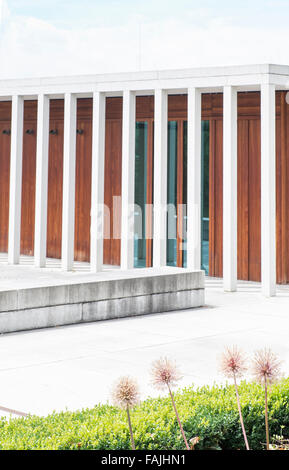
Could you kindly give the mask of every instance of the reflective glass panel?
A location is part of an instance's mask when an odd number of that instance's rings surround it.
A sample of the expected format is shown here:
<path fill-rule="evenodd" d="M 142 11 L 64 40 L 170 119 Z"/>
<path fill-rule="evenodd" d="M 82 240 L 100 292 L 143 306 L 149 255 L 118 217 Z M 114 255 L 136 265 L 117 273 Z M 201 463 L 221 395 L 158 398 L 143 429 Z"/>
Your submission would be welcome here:
<path fill-rule="evenodd" d="M 209 270 L 209 132 L 210 128 L 209 121 L 202 121 L 202 190 L 201 194 L 202 198 L 201 217 L 201 235 L 202 239 L 201 252 L 201 266 L 208 276 Z"/>
<path fill-rule="evenodd" d="M 177 138 L 178 125 L 176 121 L 168 121 L 168 151 L 167 196 L 168 211 L 167 220 L 167 266 L 177 266 L 177 143 L 178 145 Z"/>
<path fill-rule="evenodd" d="M 187 242 L 186 238 L 187 228 L 187 215 L 186 211 L 187 203 L 187 122 L 186 120 L 183 124 L 183 179 L 183 203 L 184 207 L 183 220 L 183 231 L 184 235 L 183 242 L 183 267 L 187 267 Z"/>
<path fill-rule="evenodd" d="M 145 208 L 147 197 L 147 146 L 148 126 L 148 122 L 136 122 L 135 169 L 135 215 L 134 219 L 135 225 L 134 248 L 134 266 L 137 268 L 141 268 L 146 266 L 146 231 Z"/>

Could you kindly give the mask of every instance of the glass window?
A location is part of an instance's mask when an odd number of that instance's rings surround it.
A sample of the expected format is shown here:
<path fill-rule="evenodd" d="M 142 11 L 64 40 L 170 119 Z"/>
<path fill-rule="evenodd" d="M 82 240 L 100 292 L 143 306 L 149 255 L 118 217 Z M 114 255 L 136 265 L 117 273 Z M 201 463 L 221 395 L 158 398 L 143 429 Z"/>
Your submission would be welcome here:
<path fill-rule="evenodd" d="M 147 150 L 148 122 L 136 122 L 135 169 L 135 216 L 134 220 L 135 224 L 134 249 L 134 266 L 137 268 L 141 268 L 146 266 L 146 225 L 145 210 L 147 198 Z"/>
<path fill-rule="evenodd" d="M 183 126 L 183 181 L 183 203 L 184 207 L 183 220 L 183 229 L 184 237 L 186 237 L 187 229 L 187 215 L 186 211 L 187 203 L 187 121 L 184 121 Z M 187 267 L 187 242 L 186 238 L 183 238 L 183 267 Z"/>
<path fill-rule="evenodd" d="M 168 206 L 167 223 L 167 266 L 177 266 L 177 143 L 178 125 L 176 121 L 168 121 L 168 167 L 167 190 L 167 202 Z"/>
<path fill-rule="evenodd" d="M 202 239 L 201 258 L 201 265 L 203 270 L 208 274 L 209 272 L 209 134 L 210 128 L 209 121 L 202 121 L 202 188 L 201 193 L 202 197 L 201 218 L 201 235 Z"/>
<path fill-rule="evenodd" d="M 168 265 L 173 266 L 177 266 L 177 239 L 176 235 L 177 227 L 177 150 L 178 143 L 177 141 L 178 129 L 177 122 L 169 122 L 168 149 L 168 203 L 171 207 L 168 212 L 168 233 L 170 224 L 171 240 L 168 234 L 167 261 Z M 208 275 L 209 271 L 209 121 L 202 121 L 202 157 L 201 207 L 201 267 Z M 183 126 L 183 203 L 184 207 L 183 220 L 183 232 L 185 238 L 187 231 L 187 215 L 186 211 L 187 201 L 187 121 L 184 121 Z M 184 237 L 182 246 L 183 252 L 183 267 L 187 267 L 187 241 Z"/>

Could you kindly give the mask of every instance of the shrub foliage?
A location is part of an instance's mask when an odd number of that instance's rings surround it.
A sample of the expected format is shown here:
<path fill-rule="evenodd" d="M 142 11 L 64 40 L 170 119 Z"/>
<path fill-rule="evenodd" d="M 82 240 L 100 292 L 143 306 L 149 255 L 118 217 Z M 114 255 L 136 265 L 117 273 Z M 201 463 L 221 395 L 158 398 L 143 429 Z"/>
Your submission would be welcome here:
<path fill-rule="evenodd" d="M 24 450 L 33 449 L 66 450 L 70 449 L 123 450 L 130 449 L 130 440 L 126 412 L 107 405 L 99 405 L 94 408 L 75 412 L 55 413 L 47 417 L 31 416 L 27 418 L 9 419 L 2 418 L 0 422 L 0 449 L 15 449 Z M 190 388 L 179 391 L 175 394 L 178 410 L 188 439 L 199 436 L 201 441 L 197 449 L 244 449 L 244 443 L 233 386 L 222 386 L 216 385 L 212 387 Z M 132 417 L 135 439 L 137 449 L 148 450 L 184 450 L 184 444 L 169 397 L 165 398 L 148 399 L 133 410 Z M 245 425 L 251 450 L 264 449 L 265 438 L 264 415 L 264 391 L 259 384 L 242 382 L 239 389 L 240 393 Z M 271 387 L 269 399 L 269 412 L 271 436 L 280 434 L 281 426 L 284 426 L 282 435 L 289 437 L 289 379 L 284 379 L 278 384 Z"/>

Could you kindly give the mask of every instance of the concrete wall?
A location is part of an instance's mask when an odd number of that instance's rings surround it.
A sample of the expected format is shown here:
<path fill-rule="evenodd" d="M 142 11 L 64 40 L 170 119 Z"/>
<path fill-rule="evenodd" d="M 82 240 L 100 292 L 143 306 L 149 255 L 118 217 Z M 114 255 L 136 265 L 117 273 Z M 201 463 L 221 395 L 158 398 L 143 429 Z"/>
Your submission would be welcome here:
<path fill-rule="evenodd" d="M 153 270 L 147 272 L 150 273 L 140 277 L 130 277 L 102 280 L 91 282 L 34 288 L 30 288 L 0 292 L 0 333 L 5 333 L 79 323 L 105 320 L 146 314 L 159 313 L 167 311 L 180 310 L 204 306 L 204 273 L 200 271 L 191 272 L 186 270 L 180 270 L 171 274 L 153 274 Z"/>

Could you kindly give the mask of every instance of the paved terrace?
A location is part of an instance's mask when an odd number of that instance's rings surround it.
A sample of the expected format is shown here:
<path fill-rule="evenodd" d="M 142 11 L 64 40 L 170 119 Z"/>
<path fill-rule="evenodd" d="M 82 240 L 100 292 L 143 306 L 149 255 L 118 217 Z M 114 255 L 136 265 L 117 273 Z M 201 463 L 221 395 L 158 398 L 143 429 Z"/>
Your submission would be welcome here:
<path fill-rule="evenodd" d="M 260 284 L 240 282 L 238 294 L 223 294 L 221 280 L 206 279 L 206 307 L 197 309 L 116 320 L 3 335 L 0 338 L 0 380 L 1 386 L 0 405 L 14 410 L 41 415 L 45 415 L 55 410 L 74 410 L 86 407 L 91 407 L 100 402 L 105 402 L 109 399 L 112 382 L 124 373 L 137 377 L 140 383 L 143 397 L 157 395 L 149 383 L 149 368 L 153 360 L 165 355 L 176 360 L 181 367 L 184 377 L 180 385 L 185 386 L 193 383 L 200 385 L 223 381 L 223 377 L 218 374 L 217 358 L 225 346 L 235 344 L 240 345 L 250 354 L 257 348 L 268 346 L 282 356 L 284 373 L 289 373 L 289 287 L 279 287 L 277 298 L 266 299 L 261 295 Z M 20 268 L 16 268 L 19 278 L 35 276 L 30 259 L 22 258 Z M 13 279 L 5 277 L 4 258 L 0 264 L 0 283 L 11 283 Z M 88 266 L 76 264 L 77 276 L 88 275 Z M 58 268 L 55 261 L 42 273 L 43 278 Z M 60 274 L 55 271 L 56 280 Z"/>

